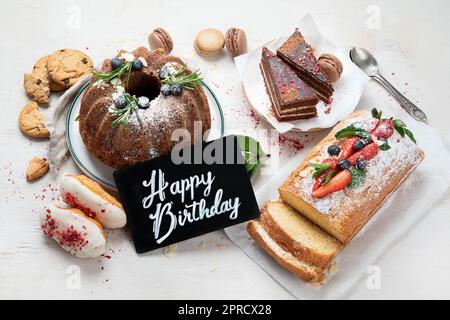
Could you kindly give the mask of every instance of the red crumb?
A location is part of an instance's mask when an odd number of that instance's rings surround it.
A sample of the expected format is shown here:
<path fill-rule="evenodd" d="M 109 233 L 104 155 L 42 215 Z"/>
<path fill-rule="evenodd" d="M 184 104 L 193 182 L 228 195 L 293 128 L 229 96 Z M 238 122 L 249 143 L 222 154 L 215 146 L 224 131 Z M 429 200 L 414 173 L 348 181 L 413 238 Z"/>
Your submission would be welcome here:
<path fill-rule="evenodd" d="M 289 137 L 285 134 L 280 134 L 279 137 L 279 144 L 282 146 L 288 146 L 296 150 L 296 151 L 300 150 L 304 148 L 304 145 L 297 139 L 290 137 Z"/>
<path fill-rule="evenodd" d="M 87 207 L 83 205 L 79 199 L 72 194 L 67 192 L 63 194 L 62 193 L 63 200 L 70 206 L 76 208 L 80 210 L 84 213 L 91 218 L 95 218 L 96 217 L 96 213 L 94 211 Z"/>

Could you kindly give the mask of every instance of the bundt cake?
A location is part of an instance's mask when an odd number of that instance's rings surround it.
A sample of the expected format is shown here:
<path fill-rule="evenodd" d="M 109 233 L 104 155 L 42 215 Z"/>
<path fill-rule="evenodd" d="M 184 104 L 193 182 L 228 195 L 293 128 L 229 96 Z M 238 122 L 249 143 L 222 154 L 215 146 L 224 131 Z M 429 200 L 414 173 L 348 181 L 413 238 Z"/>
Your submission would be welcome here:
<path fill-rule="evenodd" d="M 189 70 L 179 58 L 166 54 L 161 50 L 150 51 L 142 47 L 130 53 L 122 50 L 115 58 L 105 60 L 100 71 L 94 75 L 82 98 L 80 112 L 78 118 L 81 137 L 89 151 L 109 167 L 118 168 L 151 159 L 170 152 L 178 141 L 172 141 L 171 136 L 175 129 L 185 129 L 190 135 L 192 143 L 200 141 L 211 126 L 210 112 L 207 98 L 200 84 L 198 75 Z M 169 84 L 164 79 L 173 75 L 183 77 L 181 82 Z M 194 123 L 201 122 L 201 137 L 198 131 L 194 137 Z M 197 82 L 188 82 L 194 78 Z M 195 123 L 195 128 L 199 127 L 199 123 Z"/>

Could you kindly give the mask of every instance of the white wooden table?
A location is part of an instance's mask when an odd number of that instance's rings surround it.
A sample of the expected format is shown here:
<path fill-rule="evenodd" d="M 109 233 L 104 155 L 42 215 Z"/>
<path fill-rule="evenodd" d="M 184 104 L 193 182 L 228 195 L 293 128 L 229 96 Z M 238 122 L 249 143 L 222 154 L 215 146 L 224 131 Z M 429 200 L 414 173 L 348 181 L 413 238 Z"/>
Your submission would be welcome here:
<path fill-rule="evenodd" d="M 238 77 L 231 58 L 227 55 L 211 60 L 200 59 L 192 50 L 192 42 L 197 32 L 205 27 L 214 27 L 225 31 L 230 27 L 241 27 L 247 31 L 250 50 L 277 36 L 288 34 L 303 15 L 311 12 L 323 34 L 337 43 L 365 47 L 375 53 L 385 76 L 403 92 L 426 111 L 430 123 L 444 138 L 449 139 L 450 95 L 447 76 L 450 71 L 449 13 L 450 5 L 447 0 L 419 1 L 282 1 L 258 1 L 257 5 L 249 1 L 127 1 L 123 0 L 97 1 L 2 1 L 0 5 L 0 40 L 2 44 L 0 91 L 2 120 L 0 135 L 0 298 L 221 298 L 290 299 L 290 295 L 227 239 L 223 232 L 217 232 L 181 243 L 174 254 L 165 255 L 161 249 L 142 256 L 135 254 L 129 235 L 123 231 L 108 232 L 109 258 L 82 260 L 71 257 L 41 235 L 37 214 L 58 192 L 50 190 L 57 186 L 49 175 L 34 183 L 26 183 L 24 175 L 28 161 L 34 156 L 45 156 L 48 141 L 32 141 L 20 133 L 17 124 L 18 111 L 28 101 L 22 87 L 23 73 L 30 71 L 36 59 L 59 48 L 70 47 L 84 50 L 98 63 L 114 54 L 116 49 L 146 45 L 146 36 L 154 27 L 163 26 L 171 33 L 175 43 L 175 54 L 186 58 L 190 64 L 201 68 L 208 82 L 212 84 L 225 109 L 227 132 L 251 132 L 256 129 L 267 128 L 266 124 L 251 116 L 241 91 Z M 350 298 L 450 298 L 450 215 L 450 197 L 448 191 L 446 196 L 430 210 L 429 215 L 379 261 L 381 276 L 381 287 L 373 291 L 362 280 Z M 378 106 L 396 103 L 376 83 L 369 83 L 359 104 Z M 282 146 L 282 158 L 295 151 L 292 147 Z M 75 170 L 74 164 L 68 161 L 66 169 Z M 265 179 L 256 179 L 256 189 Z"/>

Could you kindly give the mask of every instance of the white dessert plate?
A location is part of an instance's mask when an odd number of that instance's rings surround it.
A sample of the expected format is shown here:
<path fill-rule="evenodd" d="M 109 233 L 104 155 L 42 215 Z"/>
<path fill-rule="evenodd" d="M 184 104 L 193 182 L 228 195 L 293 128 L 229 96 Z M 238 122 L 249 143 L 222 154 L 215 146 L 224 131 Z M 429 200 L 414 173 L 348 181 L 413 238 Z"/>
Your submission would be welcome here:
<path fill-rule="evenodd" d="M 268 96 L 260 69 L 260 64 L 262 48 L 266 47 L 274 53 L 285 42 L 288 37 L 283 37 L 272 41 L 244 55 L 236 57 L 235 61 L 242 83 L 243 90 L 249 103 L 257 114 L 258 114 L 267 121 L 276 129 L 281 133 L 292 130 L 303 131 L 313 131 L 331 127 L 354 111 L 360 99 L 365 84 L 369 78 L 349 59 L 349 48 L 338 47 L 320 34 L 312 17 L 308 15 L 301 20 L 298 27 L 300 31 L 308 43 L 315 48 L 317 57 L 324 53 L 330 53 L 339 58 L 343 65 L 343 72 L 340 79 L 333 86 L 335 90 L 332 103 L 328 106 L 321 102 L 317 105 L 318 116 L 310 119 L 306 119 L 287 122 L 279 122 L 272 113 L 270 109 L 271 104 Z M 293 33 L 293 29 L 288 32 Z"/>
<path fill-rule="evenodd" d="M 67 112 L 66 125 L 66 139 L 69 150 L 74 160 L 84 174 L 85 174 L 105 187 L 112 190 L 117 190 L 113 176 L 114 169 L 104 164 L 88 151 L 81 137 L 79 130 L 79 124 L 77 120 L 79 113 L 81 102 L 81 98 L 85 90 L 89 84 L 89 82 L 81 88 L 71 103 Z M 210 87 L 206 83 L 202 81 L 208 100 L 210 108 L 212 124 L 210 133 L 208 139 L 210 140 L 218 138 L 224 134 L 224 119 L 222 109 L 217 97 Z"/>

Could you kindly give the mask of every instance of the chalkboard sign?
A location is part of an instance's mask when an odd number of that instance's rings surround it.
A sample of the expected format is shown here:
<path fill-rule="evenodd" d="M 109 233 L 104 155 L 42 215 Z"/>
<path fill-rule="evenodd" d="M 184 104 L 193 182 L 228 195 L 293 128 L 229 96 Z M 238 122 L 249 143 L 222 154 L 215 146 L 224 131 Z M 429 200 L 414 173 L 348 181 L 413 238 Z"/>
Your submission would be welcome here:
<path fill-rule="evenodd" d="M 168 155 L 117 170 L 114 175 L 120 198 L 126 213 L 129 226 L 137 252 L 142 253 L 252 219 L 259 217 L 259 210 L 248 174 L 246 170 L 239 145 L 235 136 L 228 136 L 211 142 L 184 146 Z"/>

